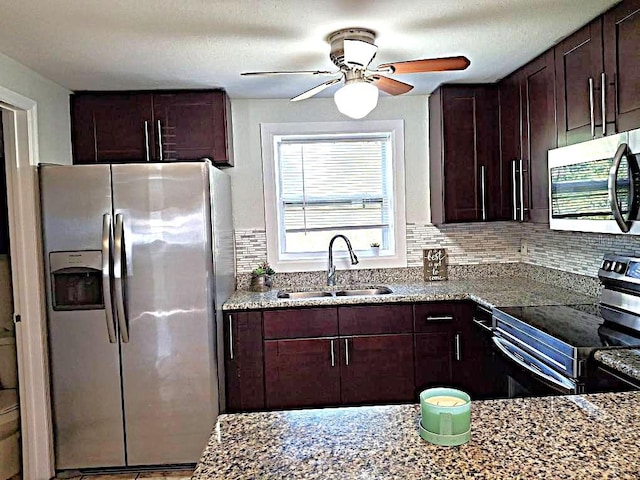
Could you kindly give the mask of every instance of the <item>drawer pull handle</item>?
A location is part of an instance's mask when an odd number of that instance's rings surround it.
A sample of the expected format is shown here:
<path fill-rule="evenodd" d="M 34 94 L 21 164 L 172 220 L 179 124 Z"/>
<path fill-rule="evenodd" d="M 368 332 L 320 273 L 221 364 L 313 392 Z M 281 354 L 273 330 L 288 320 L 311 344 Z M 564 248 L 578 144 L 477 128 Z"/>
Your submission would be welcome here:
<path fill-rule="evenodd" d="M 427 316 L 426 319 L 427 322 L 442 321 L 453 321 L 453 316 L 451 315 L 444 315 L 440 316 Z"/>

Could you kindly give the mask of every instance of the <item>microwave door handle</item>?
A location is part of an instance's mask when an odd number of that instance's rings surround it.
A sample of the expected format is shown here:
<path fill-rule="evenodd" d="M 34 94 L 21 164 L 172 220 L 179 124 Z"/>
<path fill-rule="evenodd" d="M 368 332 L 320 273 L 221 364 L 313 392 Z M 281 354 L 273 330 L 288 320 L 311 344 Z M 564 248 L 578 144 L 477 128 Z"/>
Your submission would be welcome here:
<path fill-rule="evenodd" d="M 111 287 L 111 262 L 112 238 L 112 226 L 110 214 L 103 214 L 102 244 L 102 281 L 103 297 L 109 342 L 114 344 L 117 343 L 116 330 L 113 309 Z"/>
<path fill-rule="evenodd" d="M 123 270 L 124 235 L 123 214 L 116 214 L 115 231 L 114 266 L 114 282 L 116 302 L 117 313 L 121 336 L 123 343 L 129 343 L 129 338 L 128 324 L 126 316 L 126 311 L 124 303 Z"/>
<path fill-rule="evenodd" d="M 608 193 L 609 203 L 613 216 L 621 231 L 625 233 L 630 230 L 630 222 L 626 221 L 623 216 L 618 202 L 617 187 L 617 180 L 622 158 L 627 154 L 628 146 L 626 143 L 622 143 L 618 148 L 614 157 L 612 166 L 609 173 L 608 182 Z"/>

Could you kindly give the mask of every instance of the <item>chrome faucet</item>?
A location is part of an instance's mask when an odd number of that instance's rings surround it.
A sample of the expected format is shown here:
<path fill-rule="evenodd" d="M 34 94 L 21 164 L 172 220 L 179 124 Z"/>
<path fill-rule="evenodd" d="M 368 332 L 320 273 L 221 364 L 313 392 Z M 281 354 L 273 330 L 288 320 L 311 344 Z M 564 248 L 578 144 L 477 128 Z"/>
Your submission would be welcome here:
<path fill-rule="evenodd" d="M 343 238 L 347 246 L 351 260 L 352 265 L 358 264 L 358 259 L 353 250 L 350 242 L 346 236 L 341 234 L 339 234 L 332 237 L 329 243 L 328 252 L 328 261 L 327 284 L 329 286 L 334 286 L 335 284 L 336 267 L 333 263 L 333 245 L 334 241 L 338 238 Z"/>

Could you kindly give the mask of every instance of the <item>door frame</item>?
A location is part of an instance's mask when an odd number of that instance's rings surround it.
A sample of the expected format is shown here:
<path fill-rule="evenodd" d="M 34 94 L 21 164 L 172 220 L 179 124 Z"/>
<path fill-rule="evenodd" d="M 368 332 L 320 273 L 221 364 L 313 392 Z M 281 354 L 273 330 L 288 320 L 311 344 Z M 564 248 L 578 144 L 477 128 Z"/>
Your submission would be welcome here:
<path fill-rule="evenodd" d="M 37 117 L 37 102 L 0 86 L 0 107 L 3 122 L 6 165 L 10 248 L 14 309 L 14 320 L 19 317 L 21 321 L 15 323 L 16 344 L 18 363 L 22 448 L 23 479 L 47 480 L 54 476 L 53 437 L 50 401 L 45 298 L 40 219 L 38 176 L 37 167 L 39 160 Z"/>

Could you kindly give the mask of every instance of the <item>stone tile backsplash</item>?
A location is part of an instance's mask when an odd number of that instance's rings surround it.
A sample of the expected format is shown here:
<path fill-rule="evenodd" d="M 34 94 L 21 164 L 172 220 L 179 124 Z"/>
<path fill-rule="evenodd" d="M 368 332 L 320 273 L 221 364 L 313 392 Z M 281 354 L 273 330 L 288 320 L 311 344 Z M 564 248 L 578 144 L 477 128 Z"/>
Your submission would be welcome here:
<path fill-rule="evenodd" d="M 522 240 L 527 244 L 526 253 L 522 254 L 522 262 L 559 270 L 595 277 L 605 253 L 615 253 L 634 256 L 640 256 L 640 236 L 601 234 L 550 230 L 546 224 L 521 224 L 522 232 Z"/>
<path fill-rule="evenodd" d="M 489 222 L 441 225 L 409 223 L 406 228 L 407 256 L 408 269 L 349 270 L 339 272 L 343 284 L 367 284 L 422 281 L 422 249 L 427 248 L 445 248 L 448 254 L 449 278 L 465 278 L 501 275 L 519 276 L 576 290 L 591 295 L 597 295 L 599 291 L 597 272 L 604 253 L 617 253 L 640 256 L 640 237 L 636 236 L 600 234 L 549 230 L 548 225 L 511 222 Z M 248 288 L 250 273 L 256 264 L 266 259 L 266 234 L 263 229 L 236 230 L 237 282 L 239 288 Z M 279 288 L 299 288 L 305 286 L 319 286 L 325 283 L 325 272 L 302 272 L 277 275 L 275 285 Z M 521 252 L 523 244 L 527 250 Z"/>

